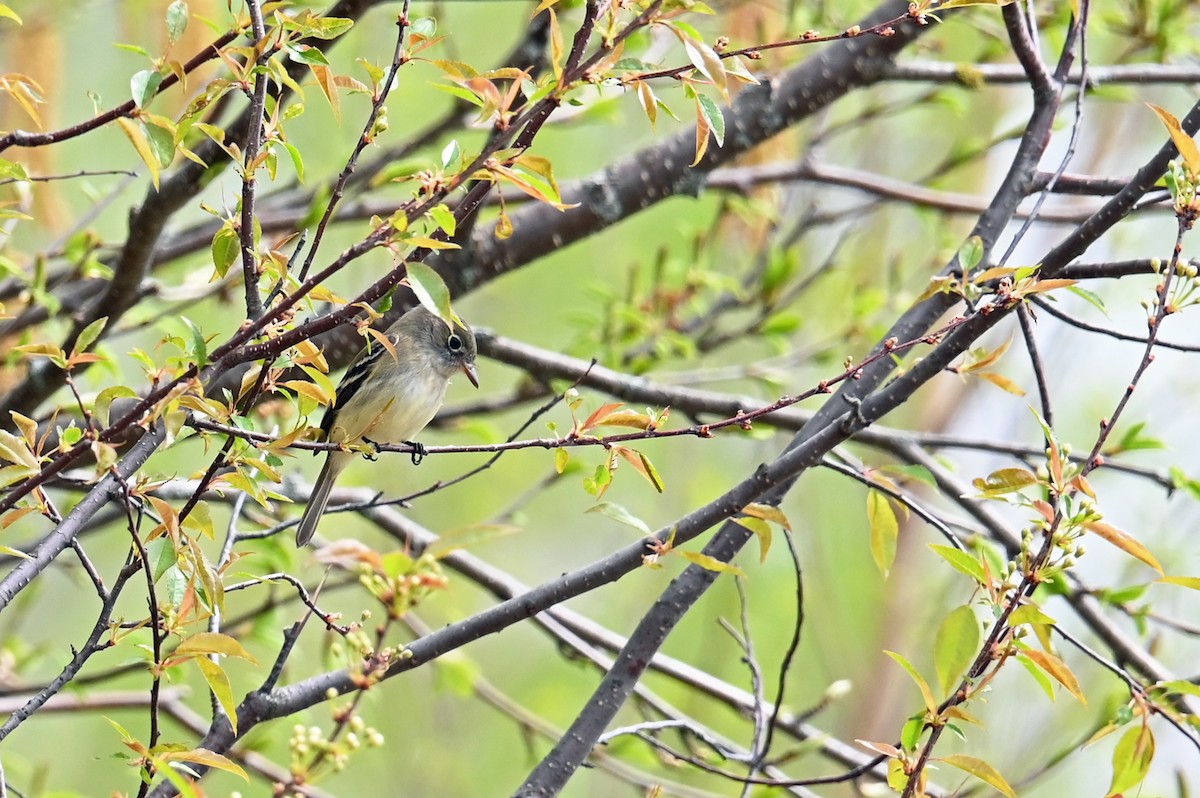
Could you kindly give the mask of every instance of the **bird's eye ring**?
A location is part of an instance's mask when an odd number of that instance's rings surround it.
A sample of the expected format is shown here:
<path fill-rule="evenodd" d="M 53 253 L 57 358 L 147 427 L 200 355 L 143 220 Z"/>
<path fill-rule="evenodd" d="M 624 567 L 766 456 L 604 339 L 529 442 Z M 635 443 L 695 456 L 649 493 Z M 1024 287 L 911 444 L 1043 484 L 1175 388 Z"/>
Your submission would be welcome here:
<path fill-rule="evenodd" d="M 456 334 L 452 333 L 447 340 L 447 347 L 452 351 L 459 351 L 463 345 L 462 339 Z"/>

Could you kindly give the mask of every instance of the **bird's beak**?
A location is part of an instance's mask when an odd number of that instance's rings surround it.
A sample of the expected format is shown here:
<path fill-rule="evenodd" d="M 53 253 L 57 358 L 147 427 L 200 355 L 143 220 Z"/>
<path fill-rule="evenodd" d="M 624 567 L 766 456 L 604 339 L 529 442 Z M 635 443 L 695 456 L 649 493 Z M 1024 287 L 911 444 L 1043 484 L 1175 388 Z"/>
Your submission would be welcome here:
<path fill-rule="evenodd" d="M 479 384 L 477 371 L 475 365 L 470 363 L 464 363 L 461 368 L 463 372 L 474 387 L 479 388 Z"/>

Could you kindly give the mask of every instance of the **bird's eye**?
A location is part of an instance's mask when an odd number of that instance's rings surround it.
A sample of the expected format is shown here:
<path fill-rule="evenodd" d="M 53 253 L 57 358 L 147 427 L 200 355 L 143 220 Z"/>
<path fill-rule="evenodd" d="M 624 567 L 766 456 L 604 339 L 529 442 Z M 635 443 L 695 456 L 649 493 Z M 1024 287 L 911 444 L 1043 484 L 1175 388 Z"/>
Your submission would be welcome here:
<path fill-rule="evenodd" d="M 452 333 L 447 340 L 447 346 L 452 352 L 456 352 L 462 349 L 463 343 L 461 338 L 456 334 Z"/>

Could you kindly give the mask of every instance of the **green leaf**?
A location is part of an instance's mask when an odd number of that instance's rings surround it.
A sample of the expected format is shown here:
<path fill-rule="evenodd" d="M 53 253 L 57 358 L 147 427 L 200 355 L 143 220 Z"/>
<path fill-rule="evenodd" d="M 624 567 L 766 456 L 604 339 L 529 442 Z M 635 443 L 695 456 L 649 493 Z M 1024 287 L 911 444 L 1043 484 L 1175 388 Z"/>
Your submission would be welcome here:
<path fill-rule="evenodd" d="M 139 108 L 145 108 L 154 97 L 162 81 L 162 75 L 155 70 L 142 70 L 132 76 L 130 83 L 132 98 Z"/>
<path fill-rule="evenodd" d="M 230 224 L 225 224 L 214 236 L 211 247 L 212 258 L 216 272 L 219 278 L 224 278 L 228 272 L 229 268 L 238 260 L 240 252 L 240 239 Z"/>
<path fill-rule="evenodd" d="M 928 684 L 911 663 L 901 654 L 888 650 L 883 652 L 898 663 L 909 675 L 917 685 L 921 693 L 926 709 L 931 716 L 937 714 L 937 701 Z"/>
<path fill-rule="evenodd" d="M 951 546 L 938 544 L 929 544 L 930 548 L 950 564 L 955 569 L 971 577 L 981 584 L 986 584 L 987 580 L 983 566 L 977 558 L 969 553 L 960 550 Z"/>
<path fill-rule="evenodd" d="M 631 513 L 621 505 L 611 502 L 602 502 L 589 508 L 586 512 L 603 514 L 622 524 L 636 529 L 644 535 L 649 536 L 652 531 L 645 522 Z"/>
<path fill-rule="evenodd" d="M 870 529 L 870 548 L 872 556 L 882 576 L 886 579 L 894 562 L 898 535 L 898 522 L 886 496 L 878 490 L 870 489 L 867 498 L 867 510 Z"/>
<path fill-rule="evenodd" d="M 207 348 L 205 339 L 199 327 L 187 317 L 183 316 L 181 320 L 188 328 L 191 333 L 191 342 L 190 351 L 186 354 L 193 359 L 198 367 L 204 365 L 208 360 Z"/>
<path fill-rule="evenodd" d="M 22 19 L 6 4 L 0 2 L 0 18 L 7 18 L 12 20 L 19 24 L 23 24 Z"/>
<path fill-rule="evenodd" d="M 118 385 L 103 389 L 97 396 L 93 406 L 93 413 L 99 422 L 106 427 L 109 423 L 109 410 L 114 399 L 119 398 L 137 398 L 137 393 L 127 386 Z"/>
<path fill-rule="evenodd" d="M 1109 795 L 1121 793 L 1138 784 L 1145 778 L 1155 753 L 1155 741 L 1150 726 L 1140 723 L 1126 732 L 1119 741 L 1113 753 L 1113 775 Z"/>
<path fill-rule="evenodd" d="M 188 6 L 186 0 L 174 0 L 167 8 L 165 19 L 169 43 L 174 44 L 181 38 L 187 27 L 189 19 Z"/>
<path fill-rule="evenodd" d="M 955 609 L 944 619 L 937 632 L 935 640 L 934 664 L 942 694 L 947 695 L 955 688 L 974 660 L 978 650 L 980 633 L 978 621 L 973 611 L 968 604 Z"/>
<path fill-rule="evenodd" d="M 452 309 L 449 290 L 440 276 L 431 267 L 419 262 L 407 263 L 407 281 L 420 303 L 449 324 L 453 324 L 455 317 Z"/>
<path fill-rule="evenodd" d="M 109 317 L 105 316 L 97 319 L 90 323 L 82 330 L 77 338 L 73 348 L 73 353 L 79 353 L 87 351 L 99 336 L 107 323 Z"/>
<path fill-rule="evenodd" d="M 1103 302 L 1100 296 L 1088 290 L 1077 285 L 1068 286 L 1066 290 L 1078 296 L 1091 304 L 1107 316 L 1107 312 Z"/>
<path fill-rule="evenodd" d="M 964 754 L 952 754 L 939 758 L 939 760 L 966 772 L 989 785 L 1009 798 L 1016 798 L 1016 794 L 1013 789 L 995 768 L 983 760 Z"/>
<path fill-rule="evenodd" d="M 982 261 L 984 253 L 984 245 L 980 236 L 971 236 L 964 244 L 958 253 L 960 265 L 965 275 L 976 268 Z"/>
<path fill-rule="evenodd" d="M 168 535 L 162 535 L 146 543 L 145 548 L 151 577 L 156 584 L 171 566 L 176 564 L 177 558 L 173 543 Z"/>
<path fill-rule="evenodd" d="M 288 142 L 281 142 L 290 156 L 292 162 L 297 175 L 298 182 L 303 183 L 304 179 L 304 165 L 302 156 L 300 150 L 295 146 Z"/>
<path fill-rule="evenodd" d="M 556 473 L 563 474 L 569 462 L 569 454 L 566 448 L 560 447 L 555 450 L 555 454 L 554 456 Z"/>
<path fill-rule="evenodd" d="M 438 204 L 429 211 L 431 216 L 437 225 L 445 232 L 447 236 L 454 236 L 456 229 L 456 220 L 452 211 L 444 204 Z"/>

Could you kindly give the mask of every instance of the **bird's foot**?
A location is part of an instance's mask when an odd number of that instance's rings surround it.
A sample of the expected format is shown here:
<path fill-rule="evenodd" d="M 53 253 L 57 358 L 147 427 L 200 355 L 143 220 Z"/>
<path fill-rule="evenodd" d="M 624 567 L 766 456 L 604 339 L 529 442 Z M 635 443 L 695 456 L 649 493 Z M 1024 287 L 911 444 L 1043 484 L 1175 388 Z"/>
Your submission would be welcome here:
<path fill-rule="evenodd" d="M 427 455 L 427 449 L 422 443 L 414 441 L 404 441 L 405 444 L 412 447 L 411 460 L 414 466 L 419 466 L 423 460 Z"/>
<path fill-rule="evenodd" d="M 373 462 L 377 460 L 380 452 L 379 444 L 374 441 L 367 438 L 363 438 L 363 441 L 372 447 L 372 452 L 363 452 L 363 458 Z"/>

